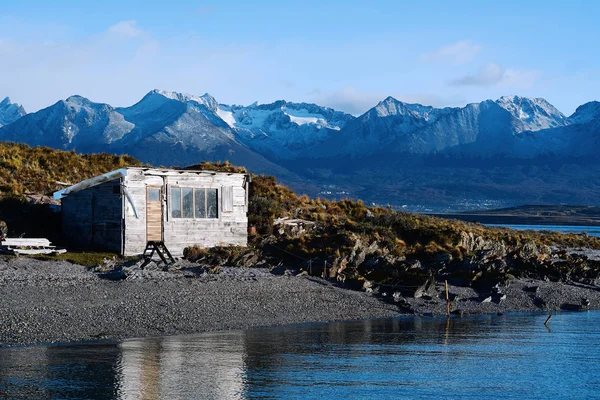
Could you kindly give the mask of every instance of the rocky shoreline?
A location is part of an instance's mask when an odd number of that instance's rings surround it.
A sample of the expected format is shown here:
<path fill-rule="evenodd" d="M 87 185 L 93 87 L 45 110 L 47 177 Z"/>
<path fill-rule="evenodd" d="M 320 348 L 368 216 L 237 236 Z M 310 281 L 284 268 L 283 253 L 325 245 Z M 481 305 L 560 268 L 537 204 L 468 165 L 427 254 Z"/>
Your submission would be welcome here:
<path fill-rule="evenodd" d="M 307 276 L 299 271 L 281 269 L 219 267 L 213 268 L 192 263 L 181 262 L 165 271 L 153 264 L 142 270 L 136 265 L 106 265 L 92 269 L 60 261 L 42 261 L 26 258 L 6 258 L 0 262 L 0 346 L 8 346 L 182 334 L 298 323 L 392 317 L 404 315 L 430 315 L 446 313 L 445 286 L 443 282 L 431 281 L 420 287 L 405 289 L 366 282 L 361 290 L 349 290 L 336 281 Z M 484 293 L 469 287 L 448 285 L 453 317 L 473 313 L 493 313 L 519 311 L 600 309 L 600 288 L 591 285 L 515 278 Z"/>

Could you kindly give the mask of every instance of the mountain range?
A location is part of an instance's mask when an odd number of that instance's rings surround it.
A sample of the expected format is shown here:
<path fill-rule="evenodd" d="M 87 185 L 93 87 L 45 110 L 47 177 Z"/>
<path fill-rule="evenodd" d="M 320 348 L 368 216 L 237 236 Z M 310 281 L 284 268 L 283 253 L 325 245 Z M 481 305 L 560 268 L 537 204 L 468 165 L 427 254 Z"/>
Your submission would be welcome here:
<path fill-rule="evenodd" d="M 600 102 L 591 102 L 578 107 L 574 114 L 567 117 L 544 99 L 508 96 L 459 107 L 438 108 L 402 102 L 389 96 L 359 117 L 314 104 L 277 101 L 269 104 L 229 105 L 219 103 L 209 94 L 198 96 L 154 89 L 133 106 L 117 108 L 75 95 L 34 113 L 27 114 L 24 109 L 7 98 L 0 103 L 0 140 L 20 142 L 82 152 L 128 153 L 151 165 L 182 166 L 205 160 L 227 160 L 247 167 L 253 172 L 274 174 L 299 191 L 315 195 L 338 197 L 358 197 L 370 202 L 387 203 L 412 209 L 422 207 L 445 210 L 510 205 L 535 202 L 546 203 L 567 202 L 598 205 L 600 163 L 595 155 L 600 143 Z"/>

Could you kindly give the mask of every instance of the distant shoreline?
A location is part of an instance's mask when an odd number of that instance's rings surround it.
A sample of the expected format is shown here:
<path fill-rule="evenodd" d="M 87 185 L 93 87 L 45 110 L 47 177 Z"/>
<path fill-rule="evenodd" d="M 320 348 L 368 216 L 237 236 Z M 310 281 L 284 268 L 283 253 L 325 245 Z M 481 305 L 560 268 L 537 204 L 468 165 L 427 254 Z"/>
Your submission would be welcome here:
<path fill-rule="evenodd" d="M 456 219 L 469 222 L 478 222 L 484 224 L 521 225 L 548 225 L 571 226 L 600 226 L 600 208 L 592 206 L 577 206 L 559 205 L 555 206 L 537 205 L 528 205 L 501 209 L 472 211 L 453 213 L 427 213 L 430 215 L 442 218 Z"/>
<path fill-rule="evenodd" d="M 91 341 L 102 339 L 118 339 L 173 335 L 292 324 L 382 318 L 412 315 L 444 315 L 446 311 L 444 285 L 439 282 L 424 296 L 417 298 L 395 296 L 391 288 L 373 286 L 368 292 L 351 290 L 339 286 L 333 282 L 307 276 L 274 275 L 265 269 L 222 267 L 217 274 L 208 273 L 193 265 L 174 272 L 152 271 L 138 271 L 125 280 L 114 281 L 105 279 L 84 267 L 60 261 L 40 261 L 24 258 L 0 260 L 0 347 Z M 462 314 L 477 314 L 522 311 L 557 311 L 567 305 L 578 306 L 584 298 L 589 302 L 588 309 L 600 309 L 600 289 L 584 285 L 549 282 L 530 279 L 513 279 L 496 294 L 479 293 L 469 287 L 449 286 L 454 318 Z"/>
<path fill-rule="evenodd" d="M 550 217 L 521 216 L 507 215 L 464 214 L 460 213 L 454 214 L 450 213 L 448 214 L 427 214 L 429 215 L 449 219 L 455 219 L 468 222 L 476 222 L 484 224 L 515 225 L 546 225 L 550 226 L 554 225 L 559 226 L 600 226 L 600 220 L 590 220 L 566 218 Z"/>

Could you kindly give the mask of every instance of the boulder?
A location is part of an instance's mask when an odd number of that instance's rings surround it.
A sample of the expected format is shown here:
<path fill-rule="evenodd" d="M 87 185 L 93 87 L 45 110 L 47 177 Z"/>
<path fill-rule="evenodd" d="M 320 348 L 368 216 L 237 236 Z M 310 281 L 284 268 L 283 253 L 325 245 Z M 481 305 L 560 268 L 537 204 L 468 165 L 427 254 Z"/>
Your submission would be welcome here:
<path fill-rule="evenodd" d="M 5 221 L 0 221 L 0 239 L 4 239 L 8 234 L 8 227 Z"/>
<path fill-rule="evenodd" d="M 235 266 L 240 267 L 252 267 L 256 266 L 259 262 L 260 258 L 258 254 L 254 252 L 248 252 L 240 257 L 236 260 L 234 262 Z"/>
<path fill-rule="evenodd" d="M 361 239 L 355 236 L 355 244 L 349 257 L 348 262 L 354 266 L 357 267 L 363 263 L 368 255 L 372 254 L 379 250 L 379 244 L 375 241 L 370 244 L 370 245 L 363 243 Z"/>
<path fill-rule="evenodd" d="M 420 261 L 415 259 L 413 260 L 411 260 L 407 261 L 407 269 L 414 269 L 419 270 L 424 269 Z"/>
<path fill-rule="evenodd" d="M 276 275 L 284 275 L 287 269 L 286 268 L 286 267 L 282 265 L 279 265 L 274 267 L 269 271 L 273 274 Z"/>
<path fill-rule="evenodd" d="M 459 245 L 470 252 L 476 252 L 481 259 L 505 258 L 507 254 L 507 249 L 504 241 L 491 240 L 485 239 L 481 236 L 476 236 L 471 232 L 461 232 L 461 239 Z"/>
<path fill-rule="evenodd" d="M 419 298 L 426 297 L 432 298 L 437 295 L 436 284 L 435 280 L 431 278 L 427 279 L 425 283 L 417 288 L 414 293 L 413 297 L 415 298 Z"/>
<path fill-rule="evenodd" d="M 527 286 L 523 288 L 523 290 L 529 293 L 531 293 L 537 295 L 539 292 L 540 291 L 539 286 Z"/>
<path fill-rule="evenodd" d="M 405 303 L 407 302 L 405 298 L 402 296 L 401 292 L 395 292 L 392 294 L 392 298 L 395 303 Z"/>

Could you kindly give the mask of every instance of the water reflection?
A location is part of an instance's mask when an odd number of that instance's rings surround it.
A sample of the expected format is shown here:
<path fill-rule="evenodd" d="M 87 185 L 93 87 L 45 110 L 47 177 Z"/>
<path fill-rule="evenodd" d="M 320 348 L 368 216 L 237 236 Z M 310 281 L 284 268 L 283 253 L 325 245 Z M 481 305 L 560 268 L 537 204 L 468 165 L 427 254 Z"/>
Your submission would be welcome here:
<path fill-rule="evenodd" d="M 119 344 L 120 356 L 115 369 L 118 377 L 117 394 L 120 399 L 168 399 L 190 398 L 189 390 L 182 390 L 182 388 L 193 388 L 195 398 L 221 398 L 234 399 L 243 397 L 243 374 L 245 370 L 244 359 L 245 352 L 242 332 L 233 333 L 207 334 L 197 337 L 190 336 L 126 341 Z"/>
<path fill-rule="evenodd" d="M 600 320 L 600 312 L 579 314 L 564 314 L 552 319 L 554 332 L 551 336 L 544 326 L 545 315 L 480 316 L 461 319 L 431 318 L 405 318 L 294 326 L 104 343 L 4 349 L 0 349 L 0 398 L 173 399 L 318 398 L 360 397 L 442 397 L 452 393 L 457 397 L 471 395 L 505 397 L 507 393 L 516 396 L 544 398 L 595 393 L 600 387 L 597 377 L 600 370 L 596 362 L 600 354 L 596 344 L 600 336 L 595 328 Z M 571 393 L 564 393 L 564 387 L 576 390 Z M 573 371 L 575 380 L 565 371 Z"/>

